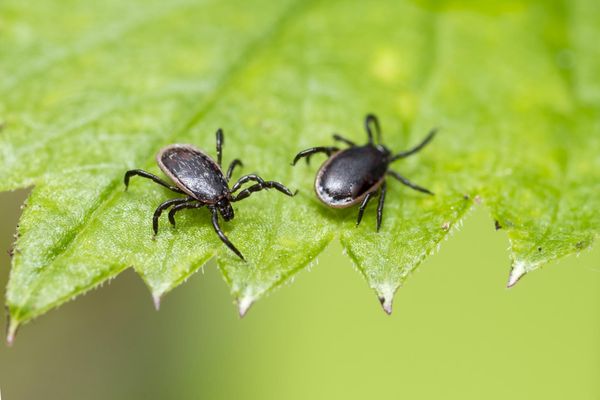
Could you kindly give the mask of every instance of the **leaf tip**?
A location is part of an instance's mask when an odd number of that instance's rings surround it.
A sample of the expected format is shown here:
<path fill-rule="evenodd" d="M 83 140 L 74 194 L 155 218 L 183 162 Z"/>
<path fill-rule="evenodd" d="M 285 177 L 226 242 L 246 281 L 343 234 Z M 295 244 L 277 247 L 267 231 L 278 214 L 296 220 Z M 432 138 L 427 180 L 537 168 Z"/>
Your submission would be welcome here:
<path fill-rule="evenodd" d="M 155 294 L 152 294 L 153 303 L 156 311 L 159 311 L 161 303 L 162 295 L 157 293 L 153 293 Z"/>
<path fill-rule="evenodd" d="M 391 315 L 394 296 L 397 289 L 398 288 L 394 286 L 389 284 L 380 284 L 376 289 L 378 296 L 379 301 L 383 309 L 386 314 Z"/>
<path fill-rule="evenodd" d="M 9 315 L 8 321 L 8 325 L 6 337 L 7 344 L 10 348 L 12 346 L 14 342 L 16 337 L 16 333 L 19 327 L 19 323 L 15 320 L 10 318 L 10 316 Z"/>
<path fill-rule="evenodd" d="M 238 302 L 238 309 L 240 317 L 241 319 L 245 316 L 247 312 L 254 302 L 254 298 L 246 295 L 238 299 L 237 304 Z"/>
<path fill-rule="evenodd" d="M 507 284 L 507 288 L 510 288 L 514 286 L 527 272 L 526 264 L 524 262 L 520 261 L 515 261 L 511 270 L 509 276 Z"/>
<path fill-rule="evenodd" d="M 379 301 L 383 309 L 386 314 L 391 315 L 392 313 L 392 299 L 381 296 L 379 296 Z"/>

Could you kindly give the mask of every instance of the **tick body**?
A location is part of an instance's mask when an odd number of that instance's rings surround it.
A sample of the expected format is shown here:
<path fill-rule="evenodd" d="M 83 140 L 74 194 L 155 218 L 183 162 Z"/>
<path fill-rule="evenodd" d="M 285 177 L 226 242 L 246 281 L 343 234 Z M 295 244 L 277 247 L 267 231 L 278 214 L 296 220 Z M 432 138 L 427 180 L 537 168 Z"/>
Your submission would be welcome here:
<path fill-rule="evenodd" d="M 327 206 L 335 208 L 345 208 L 360 204 L 356 225 L 360 224 L 365 208 L 372 197 L 379 193 L 379 202 L 377 212 L 377 231 L 381 225 L 386 192 L 386 177 L 391 176 L 412 189 L 428 194 L 433 195 L 429 190 L 414 184 L 398 173 L 390 169 L 390 163 L 416 153 L 432 140 L 436 132 L 432 130 L 420 144 L 409 150 L 394 155 L 381 141 L 380 127 L 377 119 L 374 115 L 370 114 L 365 117 L 365 127 L 368 137 L 368 143 L 361 146 L 336 134 L 333 135 L 334 140 L 347 144 L 347 148 L 342 150 L 334 146 L 323 146 L 306 149 L 297 154 L 293 161 L 293 166 L 300 159 L 305 157 L 308 162 L 312 155 L 318 153 L 324 153 L 329 157 L 321 167 L 317 173 L 314 186 L 317 197 Z M 377 134 L 378 143 L 374 143 L 373 132 Z"/>
<path fill-rule="evenodd" d="M 383 182 L 388 166 L 388 161 L 386 155 L 373 146 L 366 146 L 354 147 L 334 153 L 320 168 L 315 179 L 315 191 L 318 197 L 324 204 L 336 208 L 345 208 L 356 204 L 362 200 L 368 192 L 377 191 Z"/>
<path fill-rule="evenodd" d="M 225 174 L 221 168 L 223 136 L 222 129 L 216 132 L 217 144 L 217 162 L 203 151 L 189 144 L 175 144 L 167 146 L 159 151 L 156 157 L 157 162 L 160 168 L 173 182 L 175 186 L 171 185 L 155 175 L 139 169 L 127 171 L 124 177 L 124 183 L 127 189 L 131 177 L 135 175 L 150 179 L 174 192 L 187 196 L 168 200 L 159 205 L 153 214 L 153 228 L 155 236 L 158 231 L 158 221 L 162 212 L 170 208 L 168 218 L 170 223 L 175 226 L 175 215 L 178 211 L 189 208 L 197 208 L 206 207 L 212 213 L 212 224 L 216 233 L 224 244 L 243 260 L 243 256 L 222 231 L 219 224 L 219 215 L 227 222 L 234 218 L 234 211 L 231 203 L 247 198 L 253 193 L 265 189 L 273 188 L 289 196 L 294 195 L 291 191 L 279 182 L 271 181 L 264 181 L 260 176 L 253 174 L 243 175 L 230 189 L 229 184 L 234 169 L 238 166 L 242 166 L 242 162 L 238 158 L 232 161 Z M 256 182 L 242 190 L 242 185 L 250 182 Z"/>

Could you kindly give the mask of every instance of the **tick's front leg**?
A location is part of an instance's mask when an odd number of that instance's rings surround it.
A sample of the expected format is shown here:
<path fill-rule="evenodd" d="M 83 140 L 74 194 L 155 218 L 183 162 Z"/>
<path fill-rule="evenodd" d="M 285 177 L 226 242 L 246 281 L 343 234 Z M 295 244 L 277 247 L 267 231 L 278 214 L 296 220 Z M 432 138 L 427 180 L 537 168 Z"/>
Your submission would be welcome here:
<path fill-rule="evenodd" d="M 192 199 L 191 202 L 188 202 L 180 204 L 175 205 L 169 212 L 168 217 L 169 222 L 175 227 L 176 223 L 174 217 L 177 212 L 184 209 L 200 208 L 204 206 L 206 204 L 200 203 L 194 199 Z"/>
<path fill-rule="evenodd" d="M 156 235 L 158 230 L 158 224 L 159 218 L 163 211 L 168 208 L 174 205 L 177 205 L 185 203 L 194 199 L 190 198 L 180 198 L 168 200 L 159 205 L 155 211 L 153 217 L 153 222 L 152 226 L 153 226 L 154 235 Z"/>
<path fill-rule="evenodd" d="M 239 201 L 248 197 L 253 193 L 266 189 L 274 188 L 279 191 L 291 197 L 295 195 L 297 191 L 293 193 L 286 187 L 282 184 L 278 182 L 274 181 L 265 181 L 267 182 L 258 183 L 247 188 L 241 191 L 238 195 L 234 197 L 232 201 Z"/>
<path fill-rule="evenodd" d="M 232 251 L 242 260 L 245 261 L 245 259 L 241 253 L 231 242 L 223 232 L 220 227 L 218 221 L 218 212 L 216 208 L 212 207 L 211 209 L 212 215 L 212 223 L 215 231 L 223 243 Z"/>
<path fill-rule="evenodd" d="M 228 183 L 230 179 L 236 166 L 244 167 L 242 161 L 238 159 L 234 159 L 230 164 L 227 171 L 226 176 L 226 180 Z"/>
<path fill-rule="evenodd" d="M 250 174 L 243 176 L 232 186 L 231 191 L 232 193 L 238 190 L 241 186 L 242 185 L 247 182 L 252 181 L 258 182 L 260 184 L 264 184 L 265 182 L 261 177 L 255 174 Z"/>

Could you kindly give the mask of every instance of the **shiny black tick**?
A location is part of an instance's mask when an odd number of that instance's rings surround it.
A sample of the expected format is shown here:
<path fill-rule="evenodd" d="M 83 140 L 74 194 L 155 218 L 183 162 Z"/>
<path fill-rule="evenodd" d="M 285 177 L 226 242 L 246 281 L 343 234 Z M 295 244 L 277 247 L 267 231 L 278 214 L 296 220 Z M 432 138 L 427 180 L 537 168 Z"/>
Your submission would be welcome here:
<path fill-rule="evenodd" d="M 236 166 L 243 166 L 242 162 L 238 159 L 234 159 L 229 166 L 225 175 L 221 169 L 223 133 L 220 128 L 216 134 L 217 162 L 201 150 L 189 144 L 175 144 L 167 146 L 161 149 L 155 158 L 161 170 L 174 182 L 176 186 L 172 186 L 155 175 L 139 169 L 127 171 L 124 177 L 124 183 L 127 189 L 131 177 L 135 175 L 150 179 L 174 192 L 187 195 L 187 197 L 167 200 L 158 206 L 153 215 L 153 228 L 155 236 L 158 231 L 158 220 L 162 212 L 172 206 L 168 216 L 169 222 L 175 227 L 175 214 L 182 209 L 207 207 L 212 214 L 212 224 L 216 233 L 224 244 L 243 260 L 244 258 L 240 251 L 233 245 L 220 228 L 218 220 L 219 213 L 226 222 L 234 218 L 234 211 L 230 203 L 245 199 L 253 193 L 265 189 L 273 188 L 289 196 L 294 196 L 292 192 L 281 183 L 273 181 L 264 181 L 260 176 L 253 174 L 244 175 L 229 189 L 229 181 Z M 258 182 L 240 191 L 237 195 L 233 194 L 240 189 L 243 184 L 251 181 Z"/>
<path fill-rule="evenodd" d="M 356 225 L 360 224 L 365 209 L 370 199 L 379 191 L 379 202 L 377 210 L 377 232 L 380 229 L 386 192 L 386 175 L 390 175 L 412 189 L 428 194 L 433 195 L 429 190 L 414 184 L 395 171 L 389 169 L 390 164 L 395 161 L 409 156 L 419 151 L 433 139 L 436 129 L 432 130 L 422 142 L 413 148 L 394 155 L 386 146 L 381 143 L 381 131 L 377 116 L 370 114 L 365 117 L 365 128 L 368 135 L 368 144 L 359 147 L 353 142 L 337 134 L 333 135 L 334 140 L 347 144 L 349 148 L 342 150 L 334 146 L 325 146 L 309 148 L 300 152 L 295 156 L 292 165 L 296 164 L 301 158 L 306 157 L 307 164 L 312 155 L 318 153 L 325 153 L 329 157 L 320 168 L 315 178 L 315 190 L 318 198 L 329 207 L 338 208 L 345 208 L 360 203 Z M 378 144 L 374 143 L 373 130 L 376 131 Z"/>

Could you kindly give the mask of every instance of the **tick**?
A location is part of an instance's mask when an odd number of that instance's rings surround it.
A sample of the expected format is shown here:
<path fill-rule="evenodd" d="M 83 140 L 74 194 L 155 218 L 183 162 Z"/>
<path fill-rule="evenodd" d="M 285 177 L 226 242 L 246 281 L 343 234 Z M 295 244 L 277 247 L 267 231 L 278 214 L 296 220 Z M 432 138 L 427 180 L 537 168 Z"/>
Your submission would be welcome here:
<path fill-rule="evenodd" d="M 309 148 L 300 152 L 295 156 L 292 165 L 296 164 L 301 158 L 305 157 L 308 165 L 311 156 L 317 153 L 324 153 L 329 157 L 322 165 L 317 173 L 314 185 L 317 197 L 326 205 L 333 208 L 346 208 L 360 203 L 356 226 L 360 224 L 365 209 L 370 200 L 379 192 L 379 200 L 377 210 L 377 232 L 381 227 L 386 190 L 386 176 L 391 176 L 410 188 L 426 194 L 433 195 L 431 191 L 411 182 L 397 172 L 390 169 L 390 163 L 417 153 L 431 141 L 437 132 L 434 128 L 421 143 L 409 150 L 394 154 L 386 146 L 381 143 L 381 129 L 376 115 L 368 114 L 364 123 L 369 142 L 361 146 L 337 134 L 332 135 L 334 140 L 345 144 L 350 147 L 342 150 L 334 146 L 324 146 Z M 376 132 L 378 144 L 374 142 L 373 131 Z"/>
<path fill-rule="evenodd" d="M 171 199 L 164 202 L 158 206 L 153 215 L 153 229 L 155 236 L 158 231 L 158 222 L 162 212 L 171 207 L 168 216 L 169 222 L 175 227 L 175 215 L 179 210 L 206 207 L 211 212 L 213 228 L 221 241 L 241 259 L 245 260 L 241 253 L 226 236 L 219 225 L 219 214 L 226 222 L 234 219 L 234 211 L 231 203 L 245 199 L 255 192 L 265 189 L 273 188 L 289 196 L 295 195 L 281 183 L 273 181 L 266 181 L 256 174 L 243 175 L 230 189 L 229 184 L 234 169 L 244 164 L 238 159 L 232 160 L 225 174 L 221 170 L 223 138 L 223 133 L 220 128 L 216 133 L 216 140 L 217 162 L 203 151 L 189 144 L 174 144 L 166 146 L 159 151 L 156 158 L 159 168 L 174 182 L 174 187 L 160 178 L 148 172 L 138 169 L 130 170 L 125 173 L 124 182 L 127 191 L 130 178 L 135 175 L 150 179 L 178 194 L 186 195 L 186 197 Z M 236 193 L 246 182 L 257 182 Z"/>

